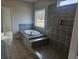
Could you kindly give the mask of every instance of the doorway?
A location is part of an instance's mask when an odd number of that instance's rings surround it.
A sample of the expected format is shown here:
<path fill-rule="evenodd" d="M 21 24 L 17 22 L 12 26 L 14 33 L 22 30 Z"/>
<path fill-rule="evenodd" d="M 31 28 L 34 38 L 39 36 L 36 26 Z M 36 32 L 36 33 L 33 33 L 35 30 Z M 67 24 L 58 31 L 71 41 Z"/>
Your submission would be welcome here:
<path fill-rule="evenodd" d="M 1 10 L 1 39 L 12 38 L 12 32 L 11 19 L 11 15 L 10 8 L 4 7 L 2 7 Z"/>

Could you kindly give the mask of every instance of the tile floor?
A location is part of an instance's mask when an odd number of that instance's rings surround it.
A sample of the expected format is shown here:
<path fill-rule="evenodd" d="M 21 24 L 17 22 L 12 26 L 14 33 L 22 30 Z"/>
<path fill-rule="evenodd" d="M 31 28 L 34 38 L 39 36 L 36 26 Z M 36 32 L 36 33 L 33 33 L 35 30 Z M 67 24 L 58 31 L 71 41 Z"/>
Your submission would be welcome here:
<path fill-rule="evenodd" d="M 35 53 L 38 57 L 39 58 L 36 57 L 34 57 L 36 56 L 32 54 L 28 49 L 29 48 L 26 48 L 22 42 L 22 40 L 20 39 L 13 39 L 13 40 L 10 38 L 5 38 L 5 40 L 1 40 L 1 59 L 67 59 L 67 54 L 60 49 L 57 49 L 49 44 L 50 45 L 48 45 L 34 49 Z"/>

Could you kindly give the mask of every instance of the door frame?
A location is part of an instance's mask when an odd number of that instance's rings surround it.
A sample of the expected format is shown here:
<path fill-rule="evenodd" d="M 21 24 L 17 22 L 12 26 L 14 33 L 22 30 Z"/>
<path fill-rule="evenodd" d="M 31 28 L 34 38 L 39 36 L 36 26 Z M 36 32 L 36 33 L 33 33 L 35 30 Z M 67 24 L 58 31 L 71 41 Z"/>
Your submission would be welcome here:
<path fill-rule="evenodd" d="M 78 10 L 77 8 L 76 13 L 74 23 L 72 35 L 71 42 L 70 46 L 68 59 L 78 59 Z"/>

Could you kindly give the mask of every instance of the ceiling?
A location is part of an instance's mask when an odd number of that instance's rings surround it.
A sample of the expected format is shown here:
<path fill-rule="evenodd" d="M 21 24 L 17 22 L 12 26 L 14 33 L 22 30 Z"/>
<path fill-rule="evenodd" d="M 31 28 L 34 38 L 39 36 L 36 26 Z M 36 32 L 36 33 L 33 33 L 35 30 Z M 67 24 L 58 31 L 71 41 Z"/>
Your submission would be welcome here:
<path fill-rule="evenodd" d="M 20 0 L 23 1 L 33 3 L 39 1 L 41 1 L 39 0 Z M 55 1 L 53 0 L 41 0 L 42 1 Z M 57 0 L 60 1 L 64 1 L 62 0 Z"/>
<path fill-rule="evenodd" d="M 37 0 L 24 0 L 22 1 L 30 2 L 31 3 L 39 1 Z"/>

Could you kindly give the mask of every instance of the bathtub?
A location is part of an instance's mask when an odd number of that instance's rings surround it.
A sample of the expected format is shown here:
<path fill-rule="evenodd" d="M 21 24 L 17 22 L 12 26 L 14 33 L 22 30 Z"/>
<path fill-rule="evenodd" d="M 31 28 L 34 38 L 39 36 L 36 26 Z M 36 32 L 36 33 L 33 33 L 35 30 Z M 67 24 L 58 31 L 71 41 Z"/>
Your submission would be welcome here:
<path fill-rule="evenodd" d="M 24 30 L 24 34 L 25 33 L 30 36 L 36 36 L 42 34 L 38 31 L 34 30 Z"/>
<path fill-rule="evenodd" d="M 30 29 L 28 30 L 26 30 L 20 31 L 20 37 L 22 38 L 26 38 L 31 39 L 29 40 L 36 38 L 45 36 L 43 35 L 45 34 L 38 32 L 40 31 Z"/>
<path fill-rule="evenodd" d="M 30 49 L 29 50 L 33 51 L 32 50 L 31 46 L 32 48 L 31 40 L 41 37 L 45 36 L 44 35 L 38 31 L 37 30 L 33 30 L 29 29 L 30 30 L 24 30 L 20 31 L 20 38 L 23 39 L 23 42 L 26 47 Z"/>

